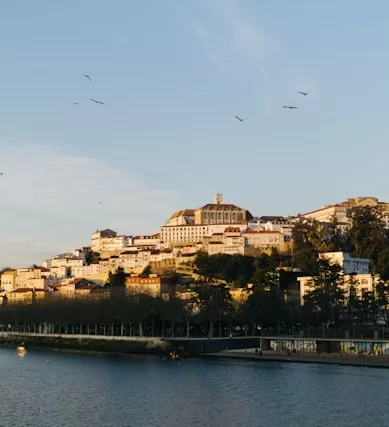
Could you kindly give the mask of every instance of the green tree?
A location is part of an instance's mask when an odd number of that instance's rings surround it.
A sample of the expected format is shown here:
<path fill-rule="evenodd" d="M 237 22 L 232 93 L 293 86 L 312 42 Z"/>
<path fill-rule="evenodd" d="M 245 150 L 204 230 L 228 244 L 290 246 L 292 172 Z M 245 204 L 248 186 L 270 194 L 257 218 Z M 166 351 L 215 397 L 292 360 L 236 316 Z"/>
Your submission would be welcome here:
<path fill-rule="evenodd" d="M 89 251 L 85 252 L 85 261 L 86 265 L 89 265 L 94 262 L 98 262 L 100 259 L 100 254 L 91 250 L 87 250 Z"/>
<path fill-rule="evenodd" d="M 325 323 L 330 322 L 336 325 L 344 310 L 345 292 L 343 286 L 342 268 L 337 264 L 332 264 L 326 259 L 317 259 L 317 273 L 311 280 L 312 290 L 305 295 L 304 302 L 305 308 L 311 311 L 318 323 Z"/>

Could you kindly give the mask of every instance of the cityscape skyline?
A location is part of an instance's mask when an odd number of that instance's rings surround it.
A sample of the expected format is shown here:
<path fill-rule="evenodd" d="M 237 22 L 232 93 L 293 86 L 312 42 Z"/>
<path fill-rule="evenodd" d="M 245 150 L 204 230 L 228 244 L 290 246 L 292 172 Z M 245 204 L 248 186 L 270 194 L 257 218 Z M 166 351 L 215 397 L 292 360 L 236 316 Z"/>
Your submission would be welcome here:
<path fill-rule="evenodd" d="M 226 201 L 246 207 L 255 215 L 294 215 L 359 195 L 373 196 L 388 201 L 384 160 L 387 152 L 383 143 L 389 136 L 385 115 L 385 106 L 389 91 L 386 84 L 389 62 L 383 54 L 389 34 L 385 19 L 389 5 L 381 0 L 373 8 L 365 3 L 347 0 L 339 4 L 333 0 L 320 5 L 305 2 L 266 4 L 253 1 L 194 2 L 184 1 L 133 3 L 117 0 L 114 7 L 101 0 L 71 1 L 57 5 L 48 1 L 4 4 L 0 18 L 0 46 L 3 51 L 0 150 L 0 192 L 2 235 L 0 246 L 1 265 L 24 265 L 81 244 L 93 229 L 108 227 L 129 232 L 150 233 L 155 232 L 170 213 L 187 206 L 197 208 L 218 192 L 225 193 Z M 297 105 L 300 109 L 288 111 L 282 105 Z M 104 104 L 95 105 L 89 99 L 101 100 Z M 234 115 L 247 119 L 240 123 Z"/>

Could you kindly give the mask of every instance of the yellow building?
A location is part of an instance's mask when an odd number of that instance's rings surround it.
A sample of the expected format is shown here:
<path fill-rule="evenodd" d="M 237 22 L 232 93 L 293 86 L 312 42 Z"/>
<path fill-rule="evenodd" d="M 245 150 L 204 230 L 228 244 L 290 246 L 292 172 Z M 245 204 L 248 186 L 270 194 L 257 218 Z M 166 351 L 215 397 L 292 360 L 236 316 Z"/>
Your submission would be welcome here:
<path fill-rule="evenodd" d="M 1 290 L 6 292 L 10 292 L 16 288 L 16 277 L 17 273 L 16 270 L 5 270 L 1 275 Z"/>
<path fill-rule="evenodd" d="M 148 295 L 154 297 L 163 297 L 167 295 L 169 291 L 169 280 L 159 277 L 152 274 L 147 277 L 132 276 L 126 278 L 125 285 L 127 294 L 132 295 L 142 295 L 140 294 Z"/>
<path fill-rule="evenodd" d="M 19 304 L 17 303 L 26 304 L 30 304 L 34 301 L 42 300 L 45 298 L 47 291 L 43 289 L 19 288 L 6 294 L 8 304 Z"/>

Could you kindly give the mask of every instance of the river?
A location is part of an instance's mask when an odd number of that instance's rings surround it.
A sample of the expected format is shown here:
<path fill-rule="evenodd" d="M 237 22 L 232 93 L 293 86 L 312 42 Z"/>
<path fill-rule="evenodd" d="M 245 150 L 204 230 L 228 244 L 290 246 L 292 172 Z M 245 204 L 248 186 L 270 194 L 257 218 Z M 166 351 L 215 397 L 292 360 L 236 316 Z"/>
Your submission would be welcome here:
<path fill-rule="evenodd" d="M 276 426 L 389 426 L 389 418 L 386 399 L 389 393 L 389 370 L 357 367 L 259 362 L 185 360 L 181 362 L 170 362 L 147 356 L 122 358 L 94 356 L 41 351 L 27 351 L 22 358 L 15 349 L 0 349 L 0 426 L 5 427 L 29 426 L 50 427 L 126 427 L 243 426 L 247 427 Z"/>

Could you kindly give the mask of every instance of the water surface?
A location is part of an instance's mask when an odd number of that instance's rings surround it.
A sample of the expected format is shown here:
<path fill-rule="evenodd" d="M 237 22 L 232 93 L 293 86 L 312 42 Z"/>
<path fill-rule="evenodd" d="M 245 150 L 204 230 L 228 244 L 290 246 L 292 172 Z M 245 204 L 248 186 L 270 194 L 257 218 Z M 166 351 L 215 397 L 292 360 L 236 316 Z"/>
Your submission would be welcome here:
<path fill-rule="evenodd" d="M 23 426 L 56 427 L 68 426 L 75 427 L 133 427 L 154 426 L 159 427 L 208 426 L 385 426 L 389 426 L 389 411 L 386 403 L 389 392 L 389 370 L 358 367 L 293 364 L 274 362 L 207 361 L 195 360 L 178 363 L 163 361 L 153 357 L 134 357 L 125 359 L 47 352 L 28 351 L 22 359 L 14 349 L 0 349 L 0 426 L 5 427 Z"/>

